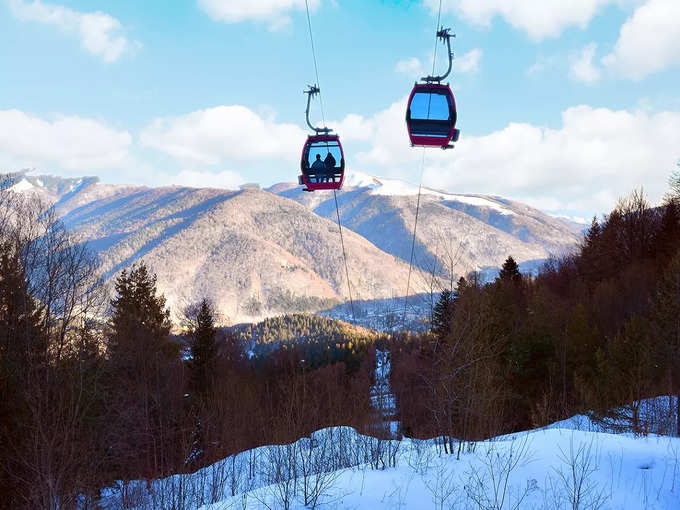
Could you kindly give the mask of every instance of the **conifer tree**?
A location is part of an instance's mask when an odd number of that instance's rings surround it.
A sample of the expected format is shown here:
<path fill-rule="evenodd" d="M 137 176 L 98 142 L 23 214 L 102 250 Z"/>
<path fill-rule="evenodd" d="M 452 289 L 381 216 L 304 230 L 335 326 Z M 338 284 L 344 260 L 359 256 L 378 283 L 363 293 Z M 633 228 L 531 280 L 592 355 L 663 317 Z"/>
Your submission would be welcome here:
<path fill-rule="evenodd" d="M 461 276 L 458 281 L 456 289 L 454 294 L 456 298 L 460 297 L 465 291 L 465 290 L 468 286 L 468 282 L 465 277 Z"/>
<path fill-rule="evenodd" d="M 116 280 L 115 285 L 117 296 L 111 302 L 113 309 L 111 324 L 110 347 L 112 357 L 119 355 L 123 357 L 140 349 L 147 350 L 160 350 L 171 356 L 178 353 L 177 349 L 168 347 L 168 336 L 171 328 L 170 313 L 165 307 L 165 296 L 157 296 L 156 277 L 149 274 L 147 266 L 143 262 L 132 267 L 129 273 L 124 269 Z"/>
<path fill-rule="evenodd" d="M 169 311 L 165 307 L 165 298 L 157 293 L 155 275 L 151 276 L 145 264 L 141 263 L 126 271 L 122 271 L 115 283 L 117 297 L 111 301 L 113 309 L 110 323 L 108 389 L 110 393 L 109 424 L 112 443 L 116 445 L 112 452 L 113 469 L 117 477 L 129 472 L 135 477 L 156 476 L 172 468 L 177 459 L 178 440 L 174 440 L 181 431 L 181 421 L 183 411 L 180 354 L 180 345 L 169 340 L 170 324 Z"/>
<path fill-rule="evenodd" d="M 195 324 L 190 333 L 190 348 L 191 360 L 189 364 L 191 372 L 191 380 L 193 389 L 201 396 L 205 396 L 209 392 L 210 379 L 215 368 L 215 363 L 217 355 L 216 333 L 215 322 L 215 312 L 213 306 L 205 297 L 198 306 L 195 320 Z"/>
<path fill-rule="evenodd" d="M 40 332 L 34 304 L 28 290 L 28 285 L 18 255 L 9 242 L 3 242 L 0 248 L 0 396 L 0 476 L 0 501 L 0 509 L 19 508 L 21 503 L 16 499 L 18 486 L 16 478 L 29 475 L 20 466 L 16 458 L 17 444 L 22 442 L 21 431 L 26 422 L 30 422 L 25 403 L 25 389 L 34 374 L 34 368 L 44 364 L 42 344 L 43 336 Z"/>
<path fill-rule="evenodd" d="M 519 266 L 518 265 L 512 256 L 509 256 L 504 263 L 500 271 L 499 276 L 500 281 L 511 281 L 516 283 L 521 281 L 522 276 L 519 270 Z"/>
<path fill-rule="evenodd" d="M 433 309 L 431 324 L 433 333 L 440 339 L 445 338 L 450 332 L 450 326 L 452 318 L 452 311 L 454 297 L 449 289 L 442 291 L 438 300 Z"/>
<path fill-rule="evenodd" d="M 586 233 L 584 240 L 585 247 L 591 247 L 599 238 L 602 232 L 602 229 L 597 218 L 597 216 L 593 216 L 590 227 Z"/>
<path fill-rule="evenodd" d="M 602 266 L 601 255 L 603 240 L 602 242 L 603 229 L 596 216 L 594 216 L 581 244 L 581 256 L 579 260 L 579 272 L 590 282 L 598 282 L 602 275 Z"/>

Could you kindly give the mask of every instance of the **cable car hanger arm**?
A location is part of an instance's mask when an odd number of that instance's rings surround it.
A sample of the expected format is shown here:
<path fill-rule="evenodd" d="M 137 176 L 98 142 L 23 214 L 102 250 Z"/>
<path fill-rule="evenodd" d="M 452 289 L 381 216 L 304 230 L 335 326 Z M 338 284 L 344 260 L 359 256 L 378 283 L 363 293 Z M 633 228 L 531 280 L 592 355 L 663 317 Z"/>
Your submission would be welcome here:
<path fill-rule="evenodd" d="M 308 126 L 317 134 L 326 134 L 331 133 L 332 129 L 326 127 L 320 128 L 313 126 L 310 121 L 309 117 L 311 98 L 315 95 L 320 94 L 320 88 L 316 85 L 310 85 L 308 89 L 303 92 L 308 95 L 306 110 L 306 121 Z"/>
<path fill-rule="evenodd" d="M 450 41 L 451 37 L 455 37 L 455 34 L 450 33 L 450 28 L 445 29 L 442 27 L 437 33 L 437 38 L 445 41 L 447 45 L 448 54 L 449 60 L 447 72 L 440 76 L 429 76 L 421 78 L 421 80 L 427 83 L 440 82 L 444 80 L 451 72 L 452 68 L 452 63 L 454 56 L 454 54 L 451 48 L 451 43 Z"/>

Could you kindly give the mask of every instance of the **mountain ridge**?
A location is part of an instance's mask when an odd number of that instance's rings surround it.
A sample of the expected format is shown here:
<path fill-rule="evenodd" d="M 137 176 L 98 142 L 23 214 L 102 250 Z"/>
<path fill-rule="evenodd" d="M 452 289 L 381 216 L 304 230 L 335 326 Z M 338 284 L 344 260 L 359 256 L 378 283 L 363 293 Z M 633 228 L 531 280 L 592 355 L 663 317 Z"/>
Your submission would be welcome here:
<path fill-rule="evenodd" d="M 349 296 L 332 193 L 304 193 L 292 184 L 280 183 L 263 190 L 252 186 L 237 190 L 175 186 L 154 187 L 104 184 L 95 177 L 70 179 L 24 174 L 14 178 L 14 191 L 37 194 L 52 203 L 66 227 L 74 231 L 98 255 L 106 278 L 143 259 L 158 276 L 158 286 L 176 315 L 188 303 L 204 297 L 212 298 L 223 315 L 235 322 L 256 320 L 281 313 L 324 310 L 345 301 Z M 566 223 L 520 203 L 498 197 L 470 194 L 457 194 L 424 188 L 421 198 L 412 277 L 408 294 L 427 293 L 451 284 L 458 275 L 499 266 L 509 254 L 526 265 L 566 252 L 578 241 L 578 233 Z M 353 299 L 369 300 L 391 298 L 405 294 L 418 189 L 400 181 L 350 173 L 347 186 L 338 196 Z"/>

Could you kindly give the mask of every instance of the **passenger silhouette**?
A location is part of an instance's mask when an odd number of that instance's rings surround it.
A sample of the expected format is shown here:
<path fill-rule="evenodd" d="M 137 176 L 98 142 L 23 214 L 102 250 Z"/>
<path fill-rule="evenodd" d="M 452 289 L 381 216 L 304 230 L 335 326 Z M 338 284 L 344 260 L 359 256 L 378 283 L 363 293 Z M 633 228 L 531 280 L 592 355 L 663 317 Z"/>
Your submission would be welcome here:
<path fill-rule="evenodd" d="M 329 150 L 324 162 L 326 168 L 328 180 L 330 180 L 334 182 L 336 161 L 334 157 Z"/>
<path fill-rule="evenodd" d="M 325 164 L 328 169 L 334 169 L 336 165 L 336 161 L 334 157 L 330 151 L 329 151 L 324 161 Z"/>
<path fill-rule="evenodd" d="M 317 152 L 316 159 L 311 166 L 311 169 L 314 170 L 317 175 L 316 178 L 317 182 L 322 182 L 322 174 L 326 174 L 326 164 L 321 160 L 321 156 Z"/>

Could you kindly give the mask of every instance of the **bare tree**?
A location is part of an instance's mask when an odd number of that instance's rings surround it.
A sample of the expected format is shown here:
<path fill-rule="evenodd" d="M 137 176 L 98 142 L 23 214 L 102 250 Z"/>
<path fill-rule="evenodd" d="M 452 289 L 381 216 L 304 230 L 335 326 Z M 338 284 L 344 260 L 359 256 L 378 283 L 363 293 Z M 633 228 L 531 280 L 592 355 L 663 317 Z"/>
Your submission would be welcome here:
<path fill-rule="evenodd" d="M 535 488 L 529 483 L 524 487 L 517 487 L 518 491 L 513 500 L 511 493 L 512 489 L 510 479 L 512 474 L 529 460 L 529 447 L 528 436 L 512 441 L 505 448 L 495 442 L 487 443 L 482 453 L 476 456 L 481 467 L 471 466 L 467 473 L 467 480 L 465 486 L 466 495 L 479 509 L 488 510 L 503 510 L 507 507 L 511 510 L 518 510 L 528 494 Z"/>
<path fill-rule="evenodd" d="M 96 262 L 85 246 L 64 229 L 53 209 L 47 207 L 34 195 L 0 191 L 0 243 L 2 254 L 2 319 L 7 324 L 22 324 L 21 329 L 5 328 L 0 343 L 0 359 L 10 370 L 0 376 L 13 389 L 13 404 L 16 408 L 9 422 L 0 431 L 9 435 L 0 439 L 7 449 L 0 462 L 0 471 L 13 481 L 19 501 L 33 508 L 55 509 L 73 506 L 79 494 L 89 499 L 98 484 L 97 469 L 105 455 L 98 451 L 99 439 L 91 424 L 96 421 L 101 397 L 97 394 L 101 372 L 102 331 L 100 320 L 105 302 Z M 19 296 L 23 299 L 20 311 L 9 302 Z"/>
<path fill-rule="evenodd" d="M 570 438 L 569 449 L 566 451 L 560 447 L 559 458 L 563 465 L 558 468 L 553 468 L 557 476 L 557 484 L 550 480 L 550 484 L 554 497 L 554 501 L 559 503 L 561 508 L 564 503 L 571 510 L 598 510 L 604 506 L 610 498 L 610 494 L 594 480 L 593 476 L 599 469 L 599 453 L 594 435 L 589 442 L 581 442 L 576 446 L 573 433 Z"/>
<path fill-rule="evenodd" d="M 454 474 L 454 470 L 448 468 L 446 460 L 440 460 L 440 462 L 430 470 L 433 475 L 423 477 L 423 482 L 431 495 L 435 510 L 447 510 L 454 507 L 455 501 L 450 501 L 459 489 Z"/>

